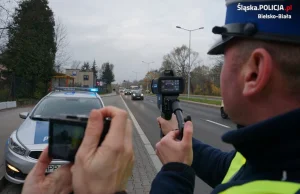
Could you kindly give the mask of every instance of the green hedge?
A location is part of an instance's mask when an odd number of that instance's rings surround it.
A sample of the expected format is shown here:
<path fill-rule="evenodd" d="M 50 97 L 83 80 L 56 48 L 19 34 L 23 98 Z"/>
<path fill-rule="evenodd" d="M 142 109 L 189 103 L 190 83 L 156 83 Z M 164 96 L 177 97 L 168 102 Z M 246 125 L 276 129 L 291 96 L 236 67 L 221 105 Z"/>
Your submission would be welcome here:
<path fill-rule="evenodd" d="M 5 102 L 9 100 L 8 98 L 9 94 L 9 90 L 7 89 L 3 89 L 1 90 L 0 91 L 0 102 Z"/>

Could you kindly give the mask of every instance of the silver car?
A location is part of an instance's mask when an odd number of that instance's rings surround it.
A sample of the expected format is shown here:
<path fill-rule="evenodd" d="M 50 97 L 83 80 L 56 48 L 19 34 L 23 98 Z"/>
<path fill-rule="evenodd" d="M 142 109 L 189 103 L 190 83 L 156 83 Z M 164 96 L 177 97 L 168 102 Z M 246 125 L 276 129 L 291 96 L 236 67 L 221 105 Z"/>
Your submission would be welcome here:
<path fill-rule="evenodd" d="M 6 168 L 6 172 L 5 176 L 8 181 L 17 184 L 22 184 L 28 174 L 36 163 L 41 153 L 48 144 L 48 129 L 49 123 L 47 118 L 58 116 L 62 114 L 65 115 L 88 115 L 92 109 L 98 109 L 104 107 L 101 97 L 97 94 L 95 89 L 83 89 L 89 91 L 77 91 L 80 89 L 72 88 L 60 88 L 50 93 L 41 100 L 39 102 L 30 113 L 25 112 L 20 114 L 20 117 L 25 120 L 18 129 L 14 131 L 8 139 L 6 144 L 4 157 Z M 45 173 L 47 174 L 52 172 L 64 164 L 69 163 L 66 161 L 58 160 L 54 158 L 48 167 Z"/>

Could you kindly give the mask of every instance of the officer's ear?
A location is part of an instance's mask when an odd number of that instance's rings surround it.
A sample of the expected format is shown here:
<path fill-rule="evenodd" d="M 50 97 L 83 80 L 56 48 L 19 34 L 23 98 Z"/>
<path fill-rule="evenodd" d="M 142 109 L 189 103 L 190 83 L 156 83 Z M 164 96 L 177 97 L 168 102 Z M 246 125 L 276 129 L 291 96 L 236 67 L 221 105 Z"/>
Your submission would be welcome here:
<path fill-rule="evenodd" d="M 263 90 L 265 89 L 269 81 L 270 81 L 272 68 L 272 63 L 273 63 L 271 55 L 266 50 L 262 48 L 258 48 L 253 51 L 250 56 L 247 62 L 243 67 L 242 71 L 244 82 L 243 95 L 248 97 L 257 95 L 258 94 Z"/>

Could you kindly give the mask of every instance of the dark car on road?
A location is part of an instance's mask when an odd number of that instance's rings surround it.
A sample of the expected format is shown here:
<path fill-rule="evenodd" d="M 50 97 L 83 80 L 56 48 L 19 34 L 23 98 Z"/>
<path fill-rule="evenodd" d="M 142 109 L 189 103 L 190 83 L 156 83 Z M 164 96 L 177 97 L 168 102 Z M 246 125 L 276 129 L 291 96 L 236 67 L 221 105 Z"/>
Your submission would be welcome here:
<path fill-rule="evenodd" d="M 223 100 L 222 99 L 220 111 L 221 111 L 221 117 L 224 119 L 228 119 L 228 114 L 225 112 Z"/>
<path fill-rule="evenodd" d="M 134 100 L 138 100 L 136 99 L 140 100 L 144 100 L 144 95 L 141 90 L 132 90 L 131 99 Z"/>
<path fill-rule="evenodd" d="M 128 89 L 127 88 L 124 92 L 125 95 L 131 95 L 131 91 Z"/>

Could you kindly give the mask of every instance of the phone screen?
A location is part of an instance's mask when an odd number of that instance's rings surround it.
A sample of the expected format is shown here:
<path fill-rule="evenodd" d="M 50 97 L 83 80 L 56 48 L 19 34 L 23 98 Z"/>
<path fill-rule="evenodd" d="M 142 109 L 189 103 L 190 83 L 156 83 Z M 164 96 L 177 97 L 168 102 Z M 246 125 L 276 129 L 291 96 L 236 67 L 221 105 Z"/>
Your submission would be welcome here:
<path fill-rule="evenodd" d="M 52 141 L 51 139 L 52 145 L 52 154 L 54 154 L 57 158 L 64 159 L 69 159 L 73 158 L 77 151 L 81 143 L 84 136 L 85 128 L 84 126 L 73 125 L 64 123 L 53 123 L 52 136 Z"/>
<path fill-rule="evenodd" d="M 82 142 L 87 124 L 87 121 L 80 120 L 82 121 L 68 119 L 64 120 L 65 119 L 50 119 L 49 130 L 49 156 L 54 159 L 58 159 L 63 160 L 74 162 L 75 156 Z M 103 131 L 100 138 L 99 145 L 100 146 L 105 137 L 108 132 L 110 125 L 111 118 L 105 118 Z"/>

